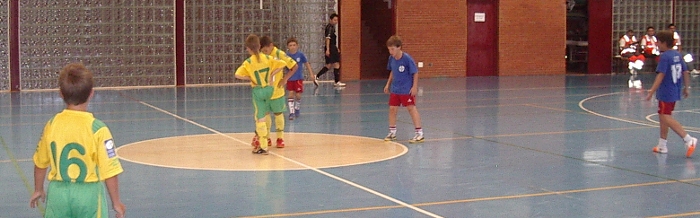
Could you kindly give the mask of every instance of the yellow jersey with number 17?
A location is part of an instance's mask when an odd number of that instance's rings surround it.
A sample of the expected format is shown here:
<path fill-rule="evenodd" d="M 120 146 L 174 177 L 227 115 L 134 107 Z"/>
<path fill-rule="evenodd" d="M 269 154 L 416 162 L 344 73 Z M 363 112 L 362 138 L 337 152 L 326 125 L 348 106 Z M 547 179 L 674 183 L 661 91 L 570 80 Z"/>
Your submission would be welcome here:
<path fill-rule="evenodd" d="M 291 70 L 297 63 L 284 52 L 276 47 L 273 47 L 271 54 L 275 59 L 280 60 L 284 62 L 287 68 Z M 284 86 L 280 88 L 279 84 L 284 76 L 283 74 L 278 74 L 273 78 L 274 80 L 274 90 L 271 99 L 275 99 L 286 96 L 285 95 L 285 90 Z M 288 72 L 291 73 L 295 73 L 293 72 Z"/>
<path fill-rule="evenodd" d="M 260 53 L 259 55 L 260 61 L 254 55 L 245 60 L 240 67 L 236 70 L 235 75 L 244 76 L 251 78 L 251 87 L 266 87 L 272 85 L 267 83 L 270 75 L 275 69 L 283 68 L 285 63 L 281 61 L 276 60 L 270 56 Z"/>
<path fill-rule="evenodd" d="M 48 181 L 56 181 L 80 183 L 86 182 L 99 182 L 120 174 L 123 170 L 117 156 L 113 139 L 110 131 L 104 123 L 96 118 L 89 112 L 65 109 L 48 121 L 44 128 L 42 136 L 37 146 L 33 159 L 35 165 L 39 168 L 51 167 L 48 176 Z"/>

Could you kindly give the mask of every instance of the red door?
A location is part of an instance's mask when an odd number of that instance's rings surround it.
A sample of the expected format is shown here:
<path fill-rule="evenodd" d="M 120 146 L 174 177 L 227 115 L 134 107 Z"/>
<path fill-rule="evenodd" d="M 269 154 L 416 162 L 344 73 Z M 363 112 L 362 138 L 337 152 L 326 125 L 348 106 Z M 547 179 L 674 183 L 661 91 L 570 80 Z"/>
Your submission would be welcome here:
<path fill-rule="evenodd" d="M 467 76 L 498 76 L 498 58 L 497 45 L 498 37 L 497 0 L 467 0 L 468 19 L 467 30 L 468 37 L 467 58 Z"/>
<path fill-rule="evenodd" d="M 395 33 L 395 5 L 397 0 L 361 0 L 361 49 L 360 79 L 384 79 L 388 78 L 389 72 L 386 68 L 389 55 L 386 45 L 386 41 Z"/>

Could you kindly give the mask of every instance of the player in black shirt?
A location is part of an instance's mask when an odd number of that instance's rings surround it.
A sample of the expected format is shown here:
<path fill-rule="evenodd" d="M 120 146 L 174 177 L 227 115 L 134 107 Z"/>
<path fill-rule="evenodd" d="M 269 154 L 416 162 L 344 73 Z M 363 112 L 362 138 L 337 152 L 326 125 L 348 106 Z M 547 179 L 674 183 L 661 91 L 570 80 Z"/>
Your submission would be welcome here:
<path fill-rule="evenodd" d="M 318 85 L 317 79 L 324 74 L 333 66 L 334 80 L 334 86 L 339 87 L 345 86 L 345 83 L 340 82 L 340 52 L 337 46 L 337 35 L 334 27 L 338 24 L 339 15 L 335 13 L 330 15 L 329 24 L 326 24 L 324 33 L 325 39 L 325 44 L 324 48 L 325 52 L 325 61 L 326 65 L 320 70 L 314 79 L 314 83 L 317 87 Z"/>

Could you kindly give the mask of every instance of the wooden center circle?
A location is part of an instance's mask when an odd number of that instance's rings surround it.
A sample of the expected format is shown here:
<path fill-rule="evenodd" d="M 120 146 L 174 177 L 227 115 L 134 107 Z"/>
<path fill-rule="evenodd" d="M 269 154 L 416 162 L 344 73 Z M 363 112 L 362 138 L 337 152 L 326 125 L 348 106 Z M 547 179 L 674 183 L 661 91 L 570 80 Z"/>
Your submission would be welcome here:
<path fill-rule="evenodd" d="M 272 146 L 268 148 L 269 155 L 252 154 L 251 141 L 254 133 L 236 133 L 192 135 L 161 138 L 142 141 L 120 146 L 117 150 L 120 159 L 131 162 L 154 166 L 183 169 L 235 171 L 302 170 L 312 168 L 327 168 L 372 163 L 399 157 L 407 152 L 407 147 L 399 143 L 393 142 L 386 142 L 382 139 L 357 136 L 314 133 L 284 133 L 285 148 L 275 148 L 276 134 L 272 132 Z"/>

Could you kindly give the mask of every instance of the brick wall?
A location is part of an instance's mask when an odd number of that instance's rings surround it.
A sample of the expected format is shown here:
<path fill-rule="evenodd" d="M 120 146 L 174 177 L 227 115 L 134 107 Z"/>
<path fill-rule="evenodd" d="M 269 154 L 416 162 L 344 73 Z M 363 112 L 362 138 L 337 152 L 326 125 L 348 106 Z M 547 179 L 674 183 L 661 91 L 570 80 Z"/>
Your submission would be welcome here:
<path fill-rule="evenodd" d="M 564 1 L 534 1 L 512 0 L 499 0 L 499 75 L 548 75 L 565 73 L 565 65 L 566 13 Z M 533 49 L 523 49 L 524 45 Z"/>
<path fill-rule="evenodd" d="M 360 80 L 360 70 L 361 60 L 360 56 L 361 42 L 361 0 L 343 0 L 339 2 L 340 15 L 338 28 L 339 30 L 339 47 L 341 54 L 341 78 L 343 81 L 356 80 Z"/>
<path fill-rule="evenodd" d="M 541 75 L 564 74 L 565 70 L 566 11 L 564 1 L 544 1 L 498 0 L 499 14 L 499 75 Z M 411 54 L 417 62 L 424 62 L 424 67 L 419 69 L 421 77 L 447 77 L 466 76 L 467 30 L 467 5 L 465 0 L 401 0 L 396 3 L 396 31 L 404 40 L 403 50 Z M 361 0 L 340 0 L 341 28 L 342 73 L 344 80 L 354 80 L 360 78 L 361 19 Z M 524 49 L 524 45 L 534 49 Z"/>
<path fill-rule="evenodd" d="M 424 62 L 424 67 L 419 69 L 421 77 L 437 77 L 442 76 L 453 77 L 466 75 L 466 52 L 467 46 L 466 23 L 466 1 L 462 0 L 401 0 L 396 3 L 397 33 L 403 40 L 403 50 L 410 54 L 418 62 Z"/>

